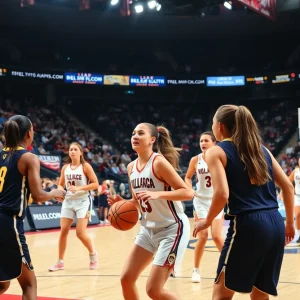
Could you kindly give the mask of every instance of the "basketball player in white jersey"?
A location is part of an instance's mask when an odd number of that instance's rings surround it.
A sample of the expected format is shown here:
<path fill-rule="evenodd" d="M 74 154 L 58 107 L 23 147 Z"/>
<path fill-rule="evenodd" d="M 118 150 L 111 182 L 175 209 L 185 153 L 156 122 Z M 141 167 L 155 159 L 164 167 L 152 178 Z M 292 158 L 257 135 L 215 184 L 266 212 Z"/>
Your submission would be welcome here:
<path fill-rule="evenodd" d="M 124 300 L 140 300 L 135 283 L 142 271 L 152 262 L 152 266 L 146 288 L 148 296 L 152 299 L 169 299 L 176 300 L 180 298 L 174 293 L 163 288 L 174 267 L 177 268 L 182 259 L 188 244 L 190 232 L 190 226 L 189 221 L 183 210 L 182 201 L 191 199 L 193 195 L 175 169 L 178 169 L 179 155 L 171 140 L 169 132 L 165 127 L 157 127 L 148 123 L 141 123 L 134 129 L 131 140 L 133 150 L 137 152 L 138 158 L 127 166 L 132 193 L 132 201 L 141 212 L 142 217 L 140 230 L 135 240 L 133 248 L 125 264 L 121 277 L 121 282 Z M 109 205 L 122 199 L 119 195 L 114 198 L 109 196 Z"/>
<path fill-rule="evenodd" d="M 196 173 L 198 181 L 197 184 L 197 189 L 194 193 L 193 203 L 195 211 L 195 221 L 206 218 L 212 202 L 213 188 L 210 175 L 207 164 L 205 161 L 205 152 L 216 144 L 216 140 L 212 132 L 203 132 L 200 137 L 200 148 L 202 153 L 192 158 L 189 165 L 185 178 L 185 181 L 188 187 L 192 190 L 192 179 L 195 173 Z M 193 283 L 197 283 L 201 281 L 201 277 L 199 268 L 201 259 L 203 255 L 206 242 L 208 238 L 208 229 L 199 232 L 197 236 L 198 240 L 196 244 L 194 256 L 194 266 L 191 279 Z M 219 251 L 221 251 L 224 243 L 221 233 L 222 232 L 223 218 L 223 212 L 220 212 L 213 222 L 211 228 L 211 232 L 212 238 L 216 245 Z"/>
<path fill-rule="evenodd" d="M 295 242 L 300 243 L 300 157 L 298 160 L 298 167 L 296 167 L 290 175 L 289 178 L 292 183 L 294 182 L 295 186 L 295 196 L 294 200 L 295 210 L 296 226 L 296 230 L 297 228 L 299 239 Z"/>
<path fill-rule="evenodd" d="M 83 155 L 83 151 L 82 146 L 78 143 L 75 142 L 70 145 L 69 152 L 69 163 L 63 166 L 61 173 L 58 188 L 62 189 L 66 188 L 67 192 L 61 210 L 61 218 L 60 222 L 61 228 L 59 240 L 59 255 L 57 263 L 50 267 L 48 271 L 56 271 L 64 269 L 64 258 L 67 242 L 67 237 L 75 216 L 77 217 L 76 230 L 77 236 L 89 252 L 90 263 L 89 268 L 94 270 L 97 266 L 97 253 L 90 238 L 86 233 L 86 228 L 91 215 L 91 207 L 92 203 L 89 191 L 98 189 L 98 180 L 93 169 L 89 163 L 85 162 Z"/>

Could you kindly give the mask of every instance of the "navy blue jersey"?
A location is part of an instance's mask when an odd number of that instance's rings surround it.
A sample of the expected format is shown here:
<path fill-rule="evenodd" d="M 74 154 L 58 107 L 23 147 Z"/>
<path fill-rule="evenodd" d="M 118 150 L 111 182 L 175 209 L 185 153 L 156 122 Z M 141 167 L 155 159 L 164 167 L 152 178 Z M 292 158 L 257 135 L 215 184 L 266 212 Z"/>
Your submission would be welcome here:
<path fill-rule="evenodd" d="M 278 204 L 276 196 L 276 192 L 271 158 L 266 149 L 262 147 L 264 153 L 267 161 L 269 173 L 271 180 L 264 185 L 258 186 L 251 183 L 245 164 L 241 161 L 236 148 L 231 141 L 227 140 L 216 144 L 223 149 L 227 157 L 227 164 L 225 170 L 229 188 L 229 197 L 228 202 L 225 208 L 225 212 L 227 216 L 232 216 L 247 212 L 272 209 L 278 209 Z"/>
<path fill-rule="evenodd" d="M 20 146 L 18 149 L 14 151 L 10 154 L 7 149 L 3 149 L 0 153 L 0 210 L 13 214 L 23 219 L 26 213 L 26 207 L 27 207 L 30 194 L 30 191 L 28 183 L 27 178 L 21 174 L 18 168 L 18 161 L 23 154 L 29 152 Z"/>

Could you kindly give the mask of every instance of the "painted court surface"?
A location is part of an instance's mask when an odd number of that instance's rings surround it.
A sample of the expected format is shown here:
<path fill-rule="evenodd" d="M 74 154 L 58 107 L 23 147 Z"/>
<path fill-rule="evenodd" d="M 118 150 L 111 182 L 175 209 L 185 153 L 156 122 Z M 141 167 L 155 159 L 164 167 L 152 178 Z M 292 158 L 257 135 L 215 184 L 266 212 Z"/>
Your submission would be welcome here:
<path fill-rule="evenodd" d="M 116 231 L 112 226 L 98 226 L 88 227 L 88 232 L 95 243 L 99 254 L 99 265 L 97 270 L 89 270 L 89 261 L 88 254 L 77 238 L 74 230 L 70 231 L 65 259 L 65 270 L 56 272 L 48 272 L 48 267 L 55 263 L 57 258 L 57 245 L 59 233 L 58 230 L 26 234 L 38 283 L 38 300 L 75 300 L 79 299 L 92 300 L 123 300 L 122 293 L 119 279 L 123 264 L 135 238 L 139 225 L 127 232 Z M 191 233 L 191 239 L 177 278 L 170 278 L 167 283 L 167 287 L 177 293 L 182 300 L 211 300 L 213 282 L 215 275 L 219 254 L 211 239 L 207 244 L 202 261 L 201 270 L 202 280 L 200 284 L 191 283 L 190 278 L 193 265 L 193 255 L 195 243 Z M 300 296 L 300 249 L 298 244 L 292 244 L 286 248 L 280 281 L 278 287 L 279 297 L 270 299 L 299 300 Z M 11 284 L 8 294 L 0 296 L 0 300 L 14 300 L 21 299 L 21 291 L 16 279 Z M 137 283 L 141 300 L 149 299 L 145 291 L 146 283 L 150 268 L 146 268 Z M 234 299 L 241 300 L 249 299 L 249 295 L 236 294 Z M 225 225 L 222 233 L 226 234 L 227 229 Z M 191 219 L 191 229 L 194 223 Z"/>

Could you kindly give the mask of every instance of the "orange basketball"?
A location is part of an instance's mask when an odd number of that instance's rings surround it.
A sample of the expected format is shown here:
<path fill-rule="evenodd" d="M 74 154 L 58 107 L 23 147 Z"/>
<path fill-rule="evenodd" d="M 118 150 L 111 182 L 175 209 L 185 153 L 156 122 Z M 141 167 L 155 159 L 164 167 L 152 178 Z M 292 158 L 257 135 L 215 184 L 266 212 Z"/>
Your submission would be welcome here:
<path fill-rule="evenodd" d="M 134 227 L 138 220 L 139 216 L 139 215 L 138 211 L 136 207 L 132 202 L 124 200 L 122 200 L 113 204 L 110 209 L 107 218 L 113 227 L 119 230 L 124 231 L 128 230 Z"/>

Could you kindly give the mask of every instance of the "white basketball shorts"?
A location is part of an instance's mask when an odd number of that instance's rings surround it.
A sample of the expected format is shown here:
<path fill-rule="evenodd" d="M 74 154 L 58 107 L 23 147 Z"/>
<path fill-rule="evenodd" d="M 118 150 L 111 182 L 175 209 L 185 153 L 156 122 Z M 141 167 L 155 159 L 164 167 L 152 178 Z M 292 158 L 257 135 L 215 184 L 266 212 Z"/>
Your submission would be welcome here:
<path fill-rule="evenodd" d="M 300 206 L 300 195 L 295 195 L 294 200 L 294 205 L 296 206 Z"/>
<path fill-rule="evenodd" d="M 190 225 L 188 217 L 184 214 L 179 222 L 180 223 L 175 223 L 167 227 L 159 228 L 148 228 L 141 226 L 140 230 L 135 239 L 135 244 L 141 247 L 154 254 L 153 265 L 162 266 L 174 269 L 177 271 L 185 252 L 188 245 L 190 234 Z"/>
<path fill-rule="evenodd" d="M 61 214 L 61 218 L 69 218 L 74 220 L 75 215 L 77 219 L 82 218 L 86 218 L 88 215 L 88 211 L 90 211 L 91 207 L 91 202 L 89 198 L 83 198 L 85 199 L 73 200 L 64 200 L 62 204 Z"/>
<path fill-rule="evenodd" d="M 193 202 L 194 207 L 196 215 L 199 218 L 197 219 L 207 218 L 208 213 L 211 205 L 212 201 L 211 199 L 207 199 L 196 197 L 194 197 Z M 222 219 L 223 215 L 223 211 L 221 211 L 215 219 Z"/>

